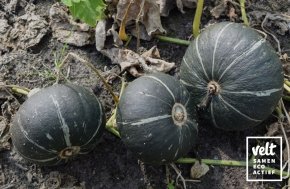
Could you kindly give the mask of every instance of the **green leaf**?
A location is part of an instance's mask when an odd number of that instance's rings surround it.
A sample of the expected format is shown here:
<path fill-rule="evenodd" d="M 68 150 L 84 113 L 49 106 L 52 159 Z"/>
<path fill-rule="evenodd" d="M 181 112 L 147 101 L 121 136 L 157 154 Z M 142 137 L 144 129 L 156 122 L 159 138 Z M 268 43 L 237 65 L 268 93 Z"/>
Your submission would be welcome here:
<path fill-rule="evenodd" d="M 67 6 L 68 6 L 70 11 L 72 15 L 75 19 L 79 19 L 83 22 L 93 27 L 96 26 L 96 22 L 99 20 L 103 19 L 105 16 L 104 12 L 106 7 L 106 4 L 102 1 L 104 0 L 60 0 Z"/>
<path fill-rule="evenodd" d="M 61 0 L 62 3 L 69 7 L 72 6 L 72 1 L 70 0 Z"/>
<path fill-rule="evenodd" d="M 169 182 L 168 184 L 167 182 L 167 189 L 174 189 L 175 187 L 174 188 L 174 183 L 173 182 Z"/>

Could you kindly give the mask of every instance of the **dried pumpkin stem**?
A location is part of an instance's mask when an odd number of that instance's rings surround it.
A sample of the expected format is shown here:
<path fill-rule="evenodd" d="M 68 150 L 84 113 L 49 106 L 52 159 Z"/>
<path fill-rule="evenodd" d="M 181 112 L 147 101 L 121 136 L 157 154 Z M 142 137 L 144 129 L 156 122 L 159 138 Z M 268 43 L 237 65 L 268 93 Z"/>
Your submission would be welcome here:
<path fill-rule="evenodd" d="M 207 93 L 205 97 L 201 102 L 201 103 L 197 105 L 198 110 L 206 110 L 209 106 L 211 102 L 213 96 L 219 93 L 220 91 L 220 87 L 218 83 L 214 81 L 212 81 L 208 83 L 207 89 L 208 89 Z"/>
<path fill-rule="evenodd" d="M 247 17 L 245 7 L 245 0 L 241 0 L 239 1 L 240 3 L 242 18 L 242 19 L 245 25 L 249 26 L 248 18 Z"/>
<path fill-rule="evenodd" d="M 200 28 L 199 30 L 200 26 L 201 16 L 202 15 L 204 0 L 198 0 L 197 3 L 197 7 L 195 13 L 193 24 L 193 35 L 195 39 L 199 34 L 200 30 Z"/>
<path fill-rule="evenodd" d="M 114 101 L 116 105 L 118 104 L 119 100 L 118 98 L 114 93 L 111 87 L 107 82 L 105 79 L 95 67 L 93 64 L 86 60 L 78 56 L 77 54 L 70 52 L 70 54 L 69 52 L 65 58 L 65 60 L 68 59 L 69 56 L 71 56 L 78 60 L 86 66 L 90 68 L 102 81 L 106 88 L 109 92 L 113 98 Z"/>
<path fill-rule="evenodd" d="M 231 166 L 246 167 L 247 165 L 245 161 L 226 160 L 222 160 L 206 159 L 201 159 L 201 162 L 206 164 L 209 165 L 226 166 Z M 194 158 L 181 158 L 177 160 L 176 163 L 189 164 L 196 163 L 194 162 L 199 162 L 199 160 Z M 280 175 L 280 170 L 275 169 L 270 167 L 265 167 L 265 170 L 274 170 L 274 173 L 278 175 Z M 283 171 L 282 174 L 283 176 L 287 176 L 287 172 Z M 248 165 L 252 167 L 254 165 L 250 161 Z"/>

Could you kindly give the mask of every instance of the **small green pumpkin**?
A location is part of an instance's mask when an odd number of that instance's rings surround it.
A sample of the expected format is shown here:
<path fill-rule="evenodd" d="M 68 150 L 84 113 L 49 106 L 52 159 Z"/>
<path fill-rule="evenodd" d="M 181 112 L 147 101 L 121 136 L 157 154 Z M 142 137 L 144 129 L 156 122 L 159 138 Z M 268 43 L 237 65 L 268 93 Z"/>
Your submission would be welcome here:
<path fill-rule="evenodd" d="M 227 22 L 223 22 L 208 27 L 190 44 L 182 60 L 180 75 L 181 81 L 187 88 L 193 97 L 194 104 L 205 110 L 205 117 L 212 122 L 214 126 L 227 130 L 242 130 L 257 125 L 267 118 L 273 111 L 281 97 L 283 86 L 283 73 L 281 63 L 275 51 L 266 40 L 258 34 L 255 30 L 241 24 Z"/>
<path fill-rule="evenodd" d="M 195 113 L 195 109 L 189 94 L 185 87 L 178 81 L 171 76 L 159 73 L 157 74 L 147 75 L 139 78 L 130 83 L 122 95 L 117 110 L 117 123 L 120 133 L 122 139 L 125 144 L 138 158 L 147 163 L 158 164 L 163 164 L 171 162 L 188 153 L 197 139 L 197 125 L 194 117 Z"/>
<path fill-rule="evenodd" d="M 105 116 L 101 104 L 94 94 L 82 87 L 70 84 L 58 84 L 43 89 L 30 97 L 23 103 L 13 119 L 13 123 L 10 130 L 13 144 L 17 152 L 25 159 L 41 165 L 55 165 L 65 161 L 78 154 L 83 154 L 87 153 L 93 149 L 103 132 L 105 124 Z"/>

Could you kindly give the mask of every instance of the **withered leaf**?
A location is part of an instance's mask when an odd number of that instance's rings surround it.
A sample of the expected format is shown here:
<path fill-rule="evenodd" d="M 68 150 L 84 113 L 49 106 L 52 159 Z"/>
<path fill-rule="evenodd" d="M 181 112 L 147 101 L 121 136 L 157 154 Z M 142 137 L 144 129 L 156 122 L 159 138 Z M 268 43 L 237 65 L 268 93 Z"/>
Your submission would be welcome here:
<path fill-rule="evenodd" d="M 209 166 L 203 163 L 201 163 L 197 161 L 196 161 L 192 167 L 191 168 L 191 173 L 190 171 L 191 178 L 196 179 L 200 178 L 201 177 L 206 174 L 209 170 Z"/>
<path fill-rule="evenodd" d="M 104 55 L 110 58 L 113 64 L 119 64 L 121 68 L 122 71 L 127 70 L 131 74 L 136 77 L 138 77 L 146 73 L 163 72 L 168 72 L 175 67 L 175 63 L 171 63 L 160 59 L 159 51 L 158 50 L 156 46 L 154 46 L 149 50 L 140 55 L 140 54 L 134 52 L 134 51 L 127 49 L 113 48 L 109 49 L 105 49 L 101 51 Z"/>

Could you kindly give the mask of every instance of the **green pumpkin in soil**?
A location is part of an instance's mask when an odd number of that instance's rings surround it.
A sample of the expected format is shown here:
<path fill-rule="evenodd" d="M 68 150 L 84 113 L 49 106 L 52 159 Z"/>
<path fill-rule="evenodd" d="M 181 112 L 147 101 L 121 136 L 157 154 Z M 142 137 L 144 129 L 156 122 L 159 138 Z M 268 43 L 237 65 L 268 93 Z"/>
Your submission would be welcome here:
<path fill-rule="evenodd" d="M 55 165 L 65 161 L 79 154 L 85 154 L 92 150 L 95 146 L 97 141 L 102 134 L 105 126 L 105 115 L 101 104 L 94 94 L 82 87 L 70 84 L 58 84 L 43 89 L 30 97 L 23 103 L 13 119 L 13 123 L 10 130 L 13 144 L 17 152 L 26 160 L 42 165 Z"/>
<path fill-rule="evenodd" d="M 275 51 L 268 42 L 253 29 L 238 23 L 222 22 L 208 27 L 190 44 L 183 58 L 180 73 L 181 81 L 186 87 L 192 95 L 195 105 L 202 109 L 205 116 L 215 126 L 227 130 L 241 130 L 258 125 L 272 113 L 282 95 L 283 85 L 283 73 L 281 63 Z"/>
<path fill-rule="evenodd" d="M 122 95 L 117 110 L 117 124 L 122 140 L 130 151 L 131 150 L 138 158 L 147 163 L 158 164 L 163 164 L 171 162 L 187 154 L 188 152 L 193 146 L 197 138 L 197 125 L 194 117 L 195 113 L 195 109 L 189 94 L 185 87 L 177 80 L 166 74 L 159 73 L 157 74 L 147 75 L 139 78 L 130 83 Z"/>

